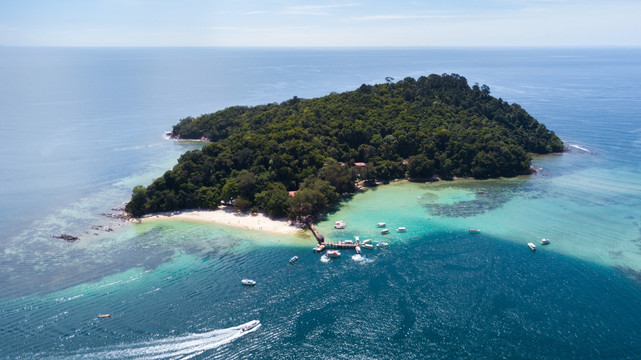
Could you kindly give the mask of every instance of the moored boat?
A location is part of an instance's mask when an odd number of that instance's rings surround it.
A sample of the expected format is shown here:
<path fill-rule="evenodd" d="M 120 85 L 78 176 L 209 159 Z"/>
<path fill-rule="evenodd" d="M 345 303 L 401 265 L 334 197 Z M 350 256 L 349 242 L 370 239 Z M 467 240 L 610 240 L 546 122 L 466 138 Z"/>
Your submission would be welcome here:
<path fill-rule="evenodd" d="M 480 229 L 472 228 L 470 230 L 469 228 L 469 233 L 472 234 L 478 234 L 480 233 Z"/>
<path fill-rule="evenodd" d="M 320 244 L 316 246 L 313 249 L 314 252 L 322 252 L 324 250 L 325 246 L 324 244 Z"/>
<path fill-rule="evenodd" d="M 337 250 L 328 250 L 326 253 L 327 256 L 330 257 L 335 258 L 333 257 L 338 257 L 342 254 Z"/>
<path fill-rule="evenodd" d="M 543 245 L 547 245 L 550 244 L 550 240 L 548 238 L 544 238 L 539 242 Z"/>
<path fill-rule="evenodd" d="M 355 250 L 357 254 L 361 254 L 361 250 L 360 246 L 356 245 L 358 246 L 355 246 Z"/>
<path fill-rule="evenodd" d="M 347 224 L 343 221 L 336 221 L 334 225 L 335 228 L 338 229 L 345 229 L 346 225 Z"/>
<path fill-rule="evenodd" d="M 528 243 L 528 247 L 532 250 L 530 251 L 534 251 L 536 250 L 536 246 L 532 243 Z"/>
<path fill-rule="evenodd" d="M 381 243 L 377 243 L 377 247 L 387 247 L 389 244 L 386 242 L 379 242 Z"/>
<path fill-rule="evenodd" d="M 371 239 L 368 239 L 364 240 L 360 243 L 363 244 L 367 244 L 371 242 L 373 240 Z"/>
<path fill-rule="evenodd" d="M 364 249 L 374 249 L 374 245 L 373 245 L 369 243 L 365 243 L 361 245 Z"/>
<path fill-rule="evenodd" d="M 241 282 L 244 285 L 248 286 L 252 286 L 256 284 L 256 281 L 255 281 L 251 279 L 242 279 Z"/>
<path fill-rule="evenodd" d="M 389 229 L 383 229 L 382 231 L 381 229 L 381 234 L 382 234 L 384 235 L 389 233 Z"/>
<path fill-rule="evenodd" d="M 385 227 L 386 225 L 386 223 L 384 222 L 379 222 L 378 224 L 377 222 L 377 227 Z"/>
<path fill-rule="evenodd" d="M 243 325 L 241 329 L 244 332 L 251 330 L 258 327 L 260 325 L 260 321 L 258 320 L 253 320 Z"/>
<path fill-rule="evenodd" d="M 290 258 L 289 263 L 292 264 L 294 263 L 299 259 L 298 256 L 292 256 L 294 257 Z"/>
<path fill-rule="evenodd" d="M 406 232 L 407 228 L 406 230 L 406 227 L 400 227 L 395 230 L 398 232 Z"/>

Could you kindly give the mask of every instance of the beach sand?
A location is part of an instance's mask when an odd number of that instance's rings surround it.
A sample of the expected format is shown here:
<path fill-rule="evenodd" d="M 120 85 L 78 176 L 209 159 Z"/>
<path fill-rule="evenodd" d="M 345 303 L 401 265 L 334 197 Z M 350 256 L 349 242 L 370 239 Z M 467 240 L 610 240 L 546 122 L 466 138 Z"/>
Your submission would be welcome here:
<path fill-rule="evenodd" d="M 240 213 L 230 207 L 225 207 L 215 210 L 194 210 L 171 212 L 148 215 L 140 220 L 144 222 L 161 219 L 173 219 L 182 220 L 199 221 L 218 224 L 251 230 L 255 230 L 281 234 L 295 234 L 302 231 L 302 227 L 287 220 L 276 220 L 268 217 L 261 213 L 254 214 Z"/>

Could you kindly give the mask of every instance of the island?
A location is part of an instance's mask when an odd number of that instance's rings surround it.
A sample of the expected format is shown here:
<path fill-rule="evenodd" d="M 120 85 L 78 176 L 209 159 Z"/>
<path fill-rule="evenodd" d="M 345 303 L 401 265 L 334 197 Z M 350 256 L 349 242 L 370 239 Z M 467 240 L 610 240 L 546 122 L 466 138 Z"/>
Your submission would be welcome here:
<path fill-rule="evenodd" d="M 307 219 L 338 203 L 342 195 L 352 193 L 362 186 L 371 186 L 402 178 L 423 181 L 463 177 L 480 179 L 517 176 L 531 173 L 531 154 L 544 154 L 564 151 L 562 141 L 517 104 L 511 104 L 490 95 L 489 86 L 469 85 L 465 77 L 455 74 L 432 75 L 415 79 L 409 77 L 396 82 L 388 78 L 385 83 L 360 86 L 357 90 L 310 99 L 293 98 L 283 102 L 256 106 L 234 106 L 214 113 L 183 119 L 173 127 L 171 135 L 177 139 L 205 139 L 209 142 L 198 150 L 190 151 L 182 155 L 175 166 L 148 186 L 137 185 L 125 209 L 135 218 L 147 214 L 194 209 L 217 209 L 222 205 L 240 212 L 263 213 L 275 218 Z"/>

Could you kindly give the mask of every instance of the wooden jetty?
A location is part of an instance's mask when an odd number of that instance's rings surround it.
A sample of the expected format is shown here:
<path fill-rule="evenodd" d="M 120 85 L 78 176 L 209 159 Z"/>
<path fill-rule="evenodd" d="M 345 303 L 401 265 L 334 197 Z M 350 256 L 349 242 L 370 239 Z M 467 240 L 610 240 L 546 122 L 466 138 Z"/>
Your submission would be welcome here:
<path fill-rule="evenodd" d="M 341 240 L 336 243 L 330 242 L 326 242 L 324 237 L 316 228 L 311 220 L 308 220 L 307 223 L 315 237 L 319 245 L 324 245 L 326 249 L 354 249 L 352 250 L 360 249 L 359 244 L 360 242 L 358 237 L 355 242 L 351 243 L 343 243 Z"/>
<path fill-rule="evenodd" d="M 326 242 L 322 243 L 324 244 L 326 249 L 354 249 L 354 250 L 359 246 L 359 242 L 353 243 L 344 243 L 340 241 L 336 243 Z"/>
<path fill-rule="evenodd" d="M 308 220 L 307 219 L 307 223 L 314 235 L 317 240 L 318 244 L 323 244 L 324 242 L 324 236 L 318 232 L 318 231 L 311 220 L 312 219 Z"/>

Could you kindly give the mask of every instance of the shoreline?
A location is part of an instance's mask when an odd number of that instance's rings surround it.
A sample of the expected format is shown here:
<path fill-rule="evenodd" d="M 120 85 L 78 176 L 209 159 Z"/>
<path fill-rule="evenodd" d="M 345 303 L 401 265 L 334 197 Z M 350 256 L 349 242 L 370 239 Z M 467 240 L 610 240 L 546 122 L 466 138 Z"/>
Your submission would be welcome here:
<path fill-rule="evenodd" d="M 186 220 L 203 222 L 229 226 L 249 230 L 261 231 L 279 234 L 289 234 L 293 235 L 303 230 L 302 225 L 297 224 L 287 220 L 283 220 L 273 219 L 261 213 L 254 214 L 244 213 L 239 213 L 235 209 L 226 206 L 215 210 L 189 210 L 170 212 L 158 213 L 146 215 L 139 219 L 134 219 L 134 221 L 147 222 L 155 220 Z"/>

